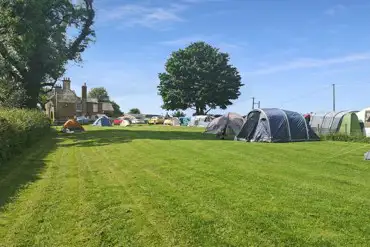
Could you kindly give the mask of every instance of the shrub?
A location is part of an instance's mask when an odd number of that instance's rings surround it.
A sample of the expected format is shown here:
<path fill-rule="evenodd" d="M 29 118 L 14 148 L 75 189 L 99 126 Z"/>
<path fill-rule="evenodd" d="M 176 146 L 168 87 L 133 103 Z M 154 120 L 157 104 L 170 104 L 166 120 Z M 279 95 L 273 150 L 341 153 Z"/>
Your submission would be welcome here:
<path fill-rule="evenodd" d="M 370 138 L 365 136 L 360 136 L 356 135 L 352 136 L 339 133 L 334 133 L 332 134 L 322 135 L 320 136 L 321 140 L 332 141 L 352 142 L 368 143 L 370 143 Z"/>
<path fill-rule="evenodd" d="M 8 160 L 13 155 L 18 153 L 22 151 L 22 149 L 30 145 L 39 139 L 43 136 L 50 130 L 50 121 L 44 113 L 36 110 L 13 109 L 5 108 L 0 108 L 0 164 L 6 160 Z"/>

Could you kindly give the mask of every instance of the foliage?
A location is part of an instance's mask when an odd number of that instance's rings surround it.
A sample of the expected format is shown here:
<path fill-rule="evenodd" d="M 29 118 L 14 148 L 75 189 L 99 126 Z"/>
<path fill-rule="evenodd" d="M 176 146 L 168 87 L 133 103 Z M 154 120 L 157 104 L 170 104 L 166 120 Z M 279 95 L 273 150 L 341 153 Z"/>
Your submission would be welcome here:
<path fill-rule="evenodd" d="M 69 0 L 3 0 L 0 4 L 0 70 L 4 78 L 12 78 L 7 81 L 17 84 L 21 84 L 28 96 L 24 104 L 30 108 L 36 108 L 40 91 L 45 87 L 53 87 L 58 79 L 65 73 L 65 67 L 69 61 L 81 62 L 81 56 L 94 36 L 94 32 L 91 28 L 94 20 L 95 14 L 91 0 L 83 0 L 76 4 Z M 78 34 L 73 37 L 70 34 L 71 31 Z"/>
<path fill-rule="evenodd" d="M 36 110 L 28 110 L 12 108 L 0 108 L 0 163 L 8 159 L 14 155 L 20 153 L 24 147 L 31 145 L 34 141 L 45 135 L 45 132 L 50 129 L 50 119 L 47 118 L 43 112 Z"/>
<path fill-rule="evenodd" d="M 120 106 L 114 101 L 109 102 L 112 104 L 114 110 L 113 115 L 113 117 L 118 117 L 123 115 L 123 113 L 120 109 Z"/>
<path fill-rule="evenodd" d="M 202 115 L 207 113 L 212 109 L 218 108 L 225 109 L 232 104 L 231 100 L 237 99 L 240 95 L 240 89 L 243 85 L 239 73 L 235 67 L 229 64 L 229 54 L 221 52 L 217 49 L 203 42 L 196 42 L 185 48 L 172 53 L 165 65 L 166 72 L 159 74 L 160 83 L 158 87 L 159 93 L 162 97 L 164 103 L 162 108 L 168 110 L 185 110 L 189 108 L 194 109 L 197 115 Z"/>
<path fill-rule="evenodd" d="M 8 81 L 2 80 L 0 78 L 0 107 L 14 107 L 19 108 L 24 104 L 26 97 L 26 93 L 22 85 L 14 83 L 9 83 Z"/>
<path fill-rule="evenodd" d="M 334 134 L 322 135 L 320 136 L 321 140 L 330 141 L 335 141 L 350 142 L 369 143 L 370 143 L 370 138 L 362 135 L 361 136 L 357 135 L 349 135 L 338 133 L 332 133 Z"/>
<path fill-rule="evenodd" d="M 141 111 L 137 108 L 132 108 L 131 110 L 130 108 L 129 114 L 141 114 Z"/>
<path fill-rule="evenodd" d="M 177 118 L 181 117 L 185 117 L 187 115 L 183 112 L 181 111 L 177 111 L 173 113 L 172 116 L 175 117 L 179 117 Z"/>
<path fill-rule="evenodd" d="M 279 144 L 249 143 L 216 140 L 214 136 L 202 135 L 203 129 L 156 126 L 138 126 L 129 128 L 88 128 L 83 134 L 59 134 L 57 147 L 47 155 L 41 150 L 51 143 L 46 137 L 16 161 L 17 169 L 7 173 L 0 169 L 0 232 L 1 246 L 143 246 L 147 247 L 160 246 L 202 247 L 251 246 L 369 246 L 370 198 L 370 171 L 368 162 L 363 161 L 363 153 L 369 149 L 361 143 L 327 142 L 314 142 Z M 17 188 L 16 196 L 9 196 L 11 188 Z M 2 206 L 5 198 L 15 198 Z M 19 179 L 23 179 L 24 186 L 19 185 Z M 39 170 L 31 175 L 36 166 Z"/>
<path fill-rule="evenodd" d="M 109 97 L 109 95 L 107 91 L 104 87 L 96 87 L 98 88 L 93 88 L 89 91 L 88 96 L 90 98 L 94 98 L 98 99 L 99 102 L 110 102 Z"/>

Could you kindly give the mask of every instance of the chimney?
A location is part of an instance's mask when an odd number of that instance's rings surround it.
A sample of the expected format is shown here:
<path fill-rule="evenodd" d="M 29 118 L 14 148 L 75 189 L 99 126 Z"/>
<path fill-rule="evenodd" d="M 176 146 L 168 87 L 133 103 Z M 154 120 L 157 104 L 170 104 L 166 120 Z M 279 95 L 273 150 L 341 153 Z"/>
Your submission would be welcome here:
<path fill-rule="evenodd" d="M 82 95 L 82 100 L 86 100 L 87 98 L 87 87 L 85 82 L 82 87 L 82 93 L 81 97 Z"/>
<path fill-rule="evenodd" d="M 63 79 L 63 89 L 66 90 L 70 90 L 71 88 L 71 83 L 70 78 L 66 78 L 68 77 L 64 78 Z"/>

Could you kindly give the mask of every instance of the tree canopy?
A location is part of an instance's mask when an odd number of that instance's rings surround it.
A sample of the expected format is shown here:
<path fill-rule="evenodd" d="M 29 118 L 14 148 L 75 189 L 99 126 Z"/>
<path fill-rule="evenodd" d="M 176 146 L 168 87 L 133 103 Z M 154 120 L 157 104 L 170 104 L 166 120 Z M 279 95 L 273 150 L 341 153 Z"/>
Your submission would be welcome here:
<path fill-rule="evenodd" d="M 89 91 L 88 96 L 90 98 L 94 98 L 98 99 L 99 102 L 109 102 L 109 95 L 107 91 L 104 87 L 96 87 L 98 88 L 93 88 Z"/>
<path fill-rule="evenodd" d="M 92 27 L 95 16 L 92 0 L 83 0 L 76 4 L 69 0 L 2 0 L 0 3 L 0 65 L 1 77 L 11 88 L 14 85 L 24 90 L 27 97 L 23 105 L 29 108 L 36 108 L 40 92 L 44 88 L 52 88 L 60 77 L 65 73 L 65 67 L 69 61 L 80 62 L 82 54 L 93 39 L 95 33 Z M 77 34 L 72 36 L 71 31 Z"/>
<path fill-rule="evenodd" d="M 184 117 L 187 115 L 183 112 L 181 111 L 177 111 L 173 113 L 172 116 L 175 117 Z"/>
<path fill-rule="evenodd" d="M 208 113 L 212 109 L 220 108 L 225 109 L 236 99 L 240 96 L 240 89 L 243 85 L 238 70 L 233 66 L 229 64 L 229 55 L 224 53 L 204 42 L 195 42 L 184 48 L 172 53 L 165 65 L 166 72 L 159 74 L 160 83 L 158 87 L 159 93 L 162 97 L 164 103 L 161 108 L 168 110 L 185 110 L 190 108 L 195 110 L 196 114 L 200 115 Z"/>
<path fill-rule="evenodd" d="M 114 110 L 113 115 L 113 117 L 118 117 L 123 115 L 123 113 L 120 109 L 120 106 L 114 101 L 109 102 L 112 104 Z"/>
<path fill-rule="evenodd" d="M 141 114 L 141 111 L 137 108 L 133 108 L 131 109 L 130 109 L 129 113 L 132 114 Z"/>

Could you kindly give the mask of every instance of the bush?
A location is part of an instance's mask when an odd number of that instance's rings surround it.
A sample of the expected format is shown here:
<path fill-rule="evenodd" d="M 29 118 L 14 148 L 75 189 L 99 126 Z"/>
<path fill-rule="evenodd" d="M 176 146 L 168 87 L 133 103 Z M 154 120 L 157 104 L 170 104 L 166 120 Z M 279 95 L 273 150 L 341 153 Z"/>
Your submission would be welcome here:
<path fill-rule="evenodd" d="M 370 138 L 365 136 L 360 136 L 356 135 L 352 136 L 339 133 L 332 133 L 334 134 L 322 135 L 320 137 L 321 140 L 332 141 L 352 142 L 368 143 L 370 143 Z"/>
<path fill-rule="evenodd" d="M 20 153 L 22 149 L 30 145 L 34 142 L 38 140 L 47 133 L 50 129 L 50 119 L 42 112 L 35 110 L 12 109 L 4 108 L 0 108 L 0 164 L 6 160 L 10 158 L 15 154 Z"/>

